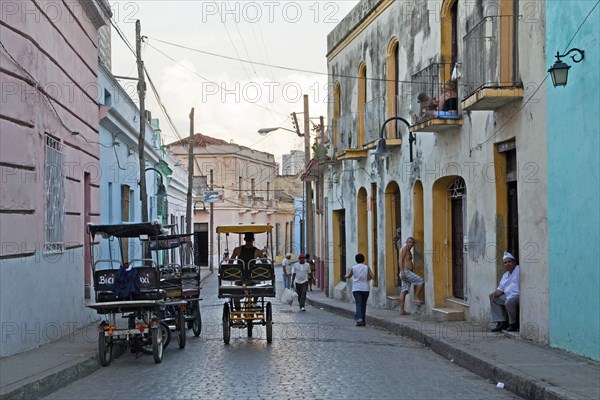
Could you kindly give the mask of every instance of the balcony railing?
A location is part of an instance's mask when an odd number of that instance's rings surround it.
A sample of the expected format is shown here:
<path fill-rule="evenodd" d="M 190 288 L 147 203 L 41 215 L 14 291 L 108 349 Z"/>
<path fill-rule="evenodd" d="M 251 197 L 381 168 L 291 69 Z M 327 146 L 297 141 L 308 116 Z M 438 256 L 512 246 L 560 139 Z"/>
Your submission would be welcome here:
<path fill-rule="evenodd" d="M 375 142 L 379 139 L 382 127 L 387 118 L 394 116 L 403 116 L 408 120 L 411 118 L 407 115 L 409 111 L 403 112 L 404 102 L 411 97 L 407 94 L 411 92 L 407 86 L 403 96 L 392 96 L 393 105 L 391 106 L 395 111 L 388 115 L 388 105 L 385 97 L 380 97 L 370 101 L 365 104 L 365 117 L 366 139 L 367 144 Z M 387 125 L 386 139 L 401 139 L 401 128 L 405 124 L 398 124 L 393 121 Z"/>
<path fill-rule="evenodd" d="M 463 101 L 479 93 L 478 98 L 473 98 L 464 105 L 470 109 L 490 110 L 498 108 L 510 101 L 522 98 L 522 84 L 519 77 L 516 41 L 517 25 L 517 18 L 511 15 L 506 16 L 488 16 L 481 21 L 469 32 L 463 37 L 463 69 L 462 73 Z M 509 89 L 499 92 L 494 89 Z M 493 89 L 484 93 L 485 89 Z M 498 99 L 489 98 L 493 96 Z"/>
<path fill-rule="evenodd" d="M 338 153 L 343 153 L 349 148 L 357 148 L 357 125 L 358 113 L 346 113 L 338 118 L 337 123 L 337 133 L 338 131 L 336 147 Z"/>
<path fill-rule="evenodd" d="M 461 124 L 460 109 L 458 89 L 456 83 L 451 81 L 451 64 L 434 63 L 423 69 L 412 76 L 411 97 L 411 108 L 414 113 L 411 118 L 411 131 L 418 131 L 439 132 L 454 126 Z"/>
<path fill-rule="evenodd" d="M 380 97 L 370 101 L 365 104 L 365 141 L 368 143 L 375 141 L 379 138 L 380 130 L 386 116 L 386 102 L 384 97 Z"/>

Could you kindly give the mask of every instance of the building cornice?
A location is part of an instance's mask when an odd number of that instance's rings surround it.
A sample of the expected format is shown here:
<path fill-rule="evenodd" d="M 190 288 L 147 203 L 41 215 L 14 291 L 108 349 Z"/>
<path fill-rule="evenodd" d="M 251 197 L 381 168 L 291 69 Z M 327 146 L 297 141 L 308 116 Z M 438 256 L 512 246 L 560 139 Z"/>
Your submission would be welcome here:
<path fill-rule="evenodd" d="M 332 48 L 326 55 L 328 62 L 332 61 L 340 52 L 352 42 L 376 19 L 388 8 L 396 1 L 394 0 L 382 0 L 361 20 L 339 41 Z"/>

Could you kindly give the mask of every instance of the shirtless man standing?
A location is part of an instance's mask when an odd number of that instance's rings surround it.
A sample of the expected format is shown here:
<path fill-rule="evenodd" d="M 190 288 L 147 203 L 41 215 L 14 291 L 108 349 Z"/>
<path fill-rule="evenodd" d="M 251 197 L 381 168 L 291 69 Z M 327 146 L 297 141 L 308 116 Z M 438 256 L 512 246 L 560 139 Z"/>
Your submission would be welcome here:
<path fill-rule="evenodd" d="M 408 237 L 406 241 L 406 245 L 400 250 L 399 259 L 399 273 L 402 284 L 400 298 L 400 315 L 408 315 L 404 308 L 405 302 L 405 297 L 410 290 L 411 284 L 415 284 L 415 293 L 413 303 L 416 305 L 420 305 L 424 303 L 421 299 L 425 280 L 413 272 L 414 267 L 411 250 L 414 246 L 415 242 L 414 238 Z"/>

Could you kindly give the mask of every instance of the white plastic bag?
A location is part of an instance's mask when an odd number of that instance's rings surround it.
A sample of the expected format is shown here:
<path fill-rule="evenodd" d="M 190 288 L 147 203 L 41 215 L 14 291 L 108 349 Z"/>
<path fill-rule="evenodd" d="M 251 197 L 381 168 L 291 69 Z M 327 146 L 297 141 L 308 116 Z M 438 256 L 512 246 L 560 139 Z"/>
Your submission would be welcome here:
<path fill-rule="evenodd" d="M 459 65 L 457 62 L 454 66 L 452 73 L 451 78 L 452 81 L 456 81 L 462 78 L 462 75 L 459 69 Z"/>
<path fill-rule="evenodd" d="M 291 306 L 297 299 L 298 297 L 296 292 L 290 289 L 286 288 L 283 293 L 281 299 L 282 303 L 287 304 Z"/>

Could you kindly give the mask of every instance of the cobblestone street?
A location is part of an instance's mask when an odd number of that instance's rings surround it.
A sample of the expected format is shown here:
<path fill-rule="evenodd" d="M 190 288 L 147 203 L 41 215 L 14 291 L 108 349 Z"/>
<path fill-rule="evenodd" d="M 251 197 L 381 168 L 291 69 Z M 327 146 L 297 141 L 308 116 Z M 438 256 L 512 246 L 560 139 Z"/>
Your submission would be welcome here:
<path fill-rule="evenodd" d="M 187 344 L 184 350 L 179 349 L 174 337 L 166 350 L 161 364 L 155 364 L 151 355 L 136 359 L 133 354 L 126 353 L 106 367 L 51 395 L 47 399 L 125 399 L 138 398 L 153 399 L 214 398 L 290 398 L 353 399 L 357 398 L 418 399 L 430 398 L 443 399 L 501 399 L 518 397 L 459 367 L 412 341 L 372 327 L 354 327 L 354 321 L 309 306 L 306 312 L 301 312 L 274 299 L 274 338 L 272 344 L 267 344 L 264 329 L 256 326 L 252 338 L 246 338 L 246 330 L 232 329 L 231 345 L 223 345 L 221 322 L 223 300 L 217 299 L 216 290 L 217 279 L 214 274 L 203 285 L 203 299 L 202 303 L 203 329 L 200 337 L 196 338 L 188 331 Z"/>

